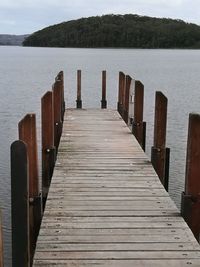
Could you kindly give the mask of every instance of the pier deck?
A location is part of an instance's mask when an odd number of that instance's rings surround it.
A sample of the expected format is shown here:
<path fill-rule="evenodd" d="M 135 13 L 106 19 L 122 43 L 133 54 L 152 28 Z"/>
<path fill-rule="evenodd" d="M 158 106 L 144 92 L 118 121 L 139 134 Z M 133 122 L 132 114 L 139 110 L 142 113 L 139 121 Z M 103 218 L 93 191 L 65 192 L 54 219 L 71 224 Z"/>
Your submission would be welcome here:
<path fill-rule="evenodd" d="M 56 163 L 40 231 L 38 238 L 34 262 L 34 266 L 77 266 L 140 267 L 146 266 L 157 267 L 167 266 L 169 267 L 200 266 L 200 247 L 194 237 L 175 205 L 161 184 L 149 160 L 120 116 L 117 111 L 90 109 L 92 110 L 68 109 L 65 113 L 62 136 L 59 147 Z"/>

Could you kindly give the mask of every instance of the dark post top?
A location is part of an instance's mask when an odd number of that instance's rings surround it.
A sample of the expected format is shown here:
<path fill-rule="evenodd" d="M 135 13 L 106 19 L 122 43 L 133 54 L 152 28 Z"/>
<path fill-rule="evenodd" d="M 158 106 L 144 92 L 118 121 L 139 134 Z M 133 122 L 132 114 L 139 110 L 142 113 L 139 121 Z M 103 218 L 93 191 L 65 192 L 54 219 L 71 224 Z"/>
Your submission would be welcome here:
<path fill-rule="evenodd" d="M 121 100 L 122 108 L 124 111 L 125 105 L 125 83 L 126 85 L 125 81 L 125 77 L 126 77 L 124 73 L 121 73 Z"/>
<path fill-rule="evenodd" d="M 106 71 L 104 71 L 106 70 L 102 71 L 102 99 L 103 101 L 106 100 Z"/>
<path fill-rule="evenodd" d="M 155 111 L 154 130 L 154 147 L 157 148 L 165 148 L 166 138 L 167 117 L 167 103 L 168 101 L 166 97 L 162 92 L 158 91 L 156 92 L 155 101 Z"/>
<path fill-rule="evenodd" d="M 127 124 L 129 121 L 129 105 L 130 91 L 130 87 L 132 79 L 129 75 L 126 75 L 125 82 L 125 93 L 124 100 L 125 98 L 124 103 L 124 120 Z"/>
<path fill-rule="evenodd" d="M 143 122 L 143 113 L 144 97 L 144 86 L 140 81 L 136 80 L 135 83 L 135 88 L 134 105 L 134 121 L 135 123 L 139 123 Z"/>
<path fill-rule="evenodd" d="M 80 101 L 81 99 L 81 70 L 77 70 L 77 100 Z"/>

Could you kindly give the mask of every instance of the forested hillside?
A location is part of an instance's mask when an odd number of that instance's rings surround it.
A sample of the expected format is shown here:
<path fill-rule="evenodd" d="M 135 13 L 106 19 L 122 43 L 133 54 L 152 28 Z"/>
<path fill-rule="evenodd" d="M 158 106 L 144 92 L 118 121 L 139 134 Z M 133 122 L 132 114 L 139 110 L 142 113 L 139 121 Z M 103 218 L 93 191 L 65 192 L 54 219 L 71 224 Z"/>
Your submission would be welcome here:
<path fill-rule="evenodd" d="M 65 22 L 45 28 L 30 35 L 24 42 L 24 46 L 58 47 L 117 47 L 140 48 L 200 48 L 200 26 L 193 24 L 187 23 L 183 21 L 163 18 L 164 19 L 129 14 L 125 15 L 108 15 L 85 18 Z"/>

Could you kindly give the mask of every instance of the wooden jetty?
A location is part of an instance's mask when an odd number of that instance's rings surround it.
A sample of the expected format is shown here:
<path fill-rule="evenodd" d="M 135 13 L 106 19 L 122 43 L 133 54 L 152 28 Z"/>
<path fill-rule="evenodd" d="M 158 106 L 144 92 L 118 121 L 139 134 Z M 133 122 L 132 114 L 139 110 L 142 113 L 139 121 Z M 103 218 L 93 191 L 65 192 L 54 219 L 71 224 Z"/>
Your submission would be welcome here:
<path fill-rule="evenodd" d="M 101 110 L 67 109 L 65 115 L 64 126 L 51 185 L 39 235 L 34 260 L 34 266 L 132 266 L 136 267 L 147 266 L 200 266 L 200 248 L 187 225 L 181 217 L 179 212 L 160 182 L 150 162 L 138 143 L 118 113 L 113 110 Z"/>
<path fill-rule="evenodd" d="M 187 151 L 186 186 L 185 191 L 182 196 L 182 207 L 181 214 L 166 191 L 168 184 L 169 148 L 165 148 L 167 113 L 167 98 L 160 92 L 156 92 L 154 140 L 150 162 L 145 153 L 145 134 L 146 124 L 143 120 L 143 106 L 144 86 L 140 81 L 136 81 L 120 72 L 119 77 L 119 94 L 117 110 L 107 110 L 106 91 L 106 72 L 102 71 L 102 92 L 101 109 L 82 109 L 81 88 L 81 70 L 77 71 L 77 94 L 76 109 L 65 108 L 64 93 L 63 72 L 59 73 L 53 86 L 53 90 L 45 94 L 42 99 L 42 192 L 38 182 L 36 124 L 34 114 L 27 114 L 19 124 L 19 140 L 14 142 L 11 147 L 12 221 L 12 235 L 13 267 L 47 266 L 76 267 L 96 266 L 109 267 L 173 267 L 200 266 L 200 247 L 198 243 L 200 229 L 199 216 L 200 212 L 199 199 L 200 186 L 197 182 L 199 173 L 198 166 L 200 152 L 200 115 L 190 115 L 189 134 L 189 139 Z"/>

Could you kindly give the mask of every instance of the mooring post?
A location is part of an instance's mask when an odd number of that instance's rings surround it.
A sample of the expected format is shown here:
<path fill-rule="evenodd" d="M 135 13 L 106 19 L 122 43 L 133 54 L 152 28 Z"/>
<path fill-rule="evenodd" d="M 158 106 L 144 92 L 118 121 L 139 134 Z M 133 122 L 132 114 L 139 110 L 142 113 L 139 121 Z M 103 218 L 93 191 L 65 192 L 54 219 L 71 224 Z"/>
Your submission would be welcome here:
<path fill-rule="evenodd" d="M 57 76 L 55 80 L 56 81 L 60 81 L 61 91 L 61 118 L 63 122 L 64 119 L 65 107 L 64 92 L 64 75 L 63 71 L 60 71 Z"/>
<path fill-rule="evenodd" d="M 167 191 L 168 191 L 169 181 L 169 176 L 170 160 L 170 148 L 167 147 L 165 151 L 166 152 L 165 155 L 165 181 L 164 186 L 166 190 Z"/>
<path fill-rule="evenodd" d="M 118 111 L 122 118 L 123 118 L 124 108 L 124 104 L 125 88 L 125 74 L 123 72 L 119 72 L 119 82 L 118 97 L 118 103 L 117 105 Z"/>
<path fill-rule="evenodd" d="M 120 115 L 122 116 L 122 111 L 123 107 L 122 107 L 123 91 L 123 86 L 124 88 L 123 84 L 125 79 L 125 76 L 123 72 L 119 72 L 119 77 L 118 92 L 118 98 L 117 109 Z"/>
<path fill-rule="evenodd" d="M 135 82 L 135 86 L 134 105 L 134 111 L 132 127 L 132 132 L 143 149 L 145 152 L 146 128 L 146 124 L 147 123 L 143 122 L 143 116 L 144 98 L 144 86 L 140 81 L 136 80 Z"/>
<path fill-rule="evenodd" d="M 3 230 L 2 227 L 3 229 L 2 222 L 2 214 L 0 210 L 0 267 L 3 267 Z"/>
<path fill-rule="evenodd" d="M 122 104 L 121 115 L 124 121 L 125 106 L 125 97 L 126 83 L 126 76 L 125 73 L 123 77 L 122 75 Z"/>
<path fill-rule="evenodd" d="M 118 88 L 118 99 L 117 106 L 117 110 L 121 116 L 121 102 L 122 98 L 121 93 L 122 89 L 121 91 L 122 77 L 122 72 L 119 72 Z"/>
<path fill-rule="evenodd" d="M 62 81 L 58 80 L 54 83 L 53 88 L 53 98 L 54 112 L 53 110 L 54 118 L 54 145 L 56 149 L 56 153 L 59 145 L 60 139 L 62 132 L 62 93 L 61 82 Z"/>
<path fill-rule="evenodd" d="M 125 85 L 125 89 L 124 104 L 124 113 L 123 118 L 124 116 L 124 122 L 125 120 L 126 124 L 129 124 L 129 104 L 130 90 L 131 82 L 132 78 L 128 75 L 126 75 L 125 82 L 126 80 Z"/>
<path fill-rule="evenodd" d="M 28 170 L 28 157 L 27 148 L 26 144 L 22 141 L 19 140 L 12 143 L 11 148 L 11 194 L 12 232 L 12 266 L 16 267 L 19 266 L 30 267 L 31 265 L 30 245 L 29 236 L 30 233 L 29 228 L 30 227 L 29 220 L 29 193 Z"/>
<path fill-rule="evenodd" d="M 107 107 L 106 92 L 106 71 L 104 71 L 106 70 L 102 71 L 102 94 L 101 107 L 102 109 L 106 109 Z"/>
<path fill-rule="evenodd" d="M 19 133 L 19 139 L 24 142 L 27 146 L 28 159 L 29 169 L 28 167 L 29 173 L 29 211 L 30 233 L 30 247 L 31 259 L 32 259 L 40 226 L 42 214 L 42 207 L 41 194 L 39 188 L 38 164 L 37 146 L 36 127 L 36 114 L 28 114 L 18 123 Z"/>
<path fill-rule="evenodd" d="M 77 98 L 76 103 L 77 103 L 76 107 L 80 109 L 82 108 L 81 92 L 81 70 L 77 70 Z"/>
<path fill-rule="evenodd" d="M 168 100 L 162 92 L 156 92 L 155 103 L 155 110 L 154 131 L 154 142 L 153 146 L 151 150 L 151 160 L 152 164 L 160 179 L 160 180 L 164 186 L 166 186 L 165 177 L 166 171 L 165 166 L 166 168 L 166 137 L 167 117 L 167 104 Z"/>
<path fill-rule="evenodd" d="M 49 91 L 42 97 L 41 102 L 41 116 L 42 114 L 41 121 L 42 143 L 42 188 L 43 206 L 43 210 L 45 204 L 50 184 L 54 166 L 55 162 L 55 157 L 54 136 L 54 114 L 53 95 L 53 91 Z"/>
<path fill-rule="evenodd" d="M 185 185 L 185 192 L 182 193 L 182 197 L 181 210 L 182 215 L 199 243 L 200 225 L 200 114 L 190 114 L 189 117 L 188 135 L 187 148 L 186 164 Z"/>

